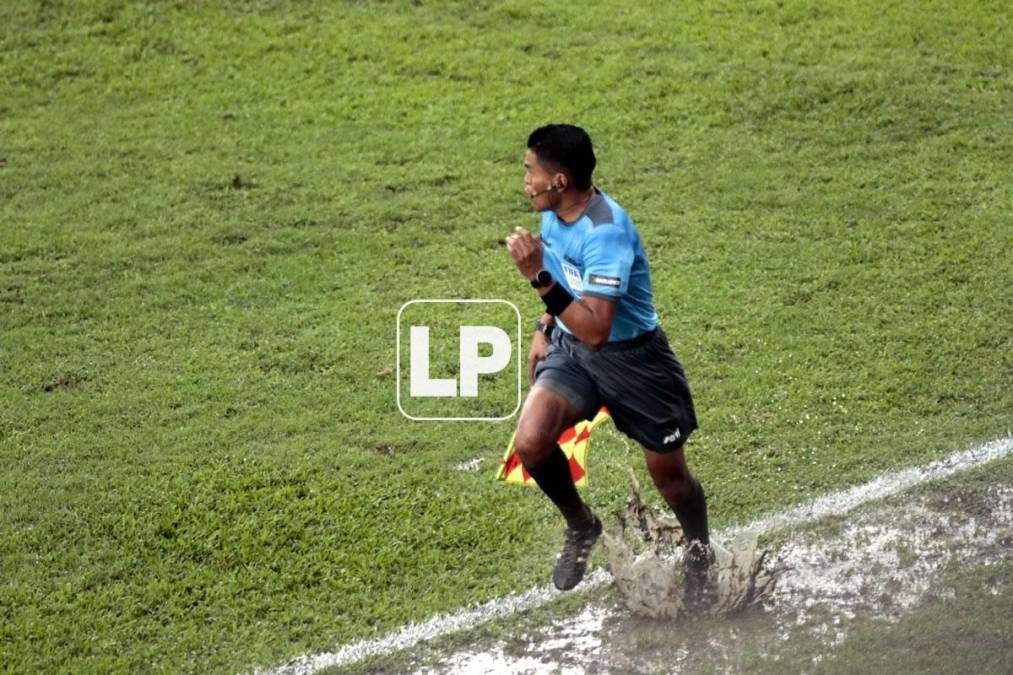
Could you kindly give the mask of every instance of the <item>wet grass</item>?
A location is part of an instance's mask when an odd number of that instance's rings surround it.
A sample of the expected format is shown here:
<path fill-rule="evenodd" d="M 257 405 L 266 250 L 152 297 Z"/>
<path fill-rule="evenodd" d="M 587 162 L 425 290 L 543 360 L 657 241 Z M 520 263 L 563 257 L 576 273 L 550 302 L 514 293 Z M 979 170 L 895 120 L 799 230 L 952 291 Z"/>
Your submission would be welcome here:
<path fill-rule="evenodd" d="M 915 607 L 890 620 L 873 615 L 850 621 L 845 641 L 833 647 L 802 632 L 760 658 L 744 653 L 735 667 L 744 672 L 804 672 L 823 673 L 884 672 L 924 673 L 943 672 L 1006 673 L 1013 653 L 1008 609 L 1013 598 L 1013 559 L 1009 556 L 1013 533 L 999 531 L 998 545 L 1006 550 L 996 558 L 950 565 L 939 578 L 933 580 L 931 592 Z M 942 481 L 935 481 L 891 497 L 875 508 L 901 508 L 906 500 L 923 499 L 935 510 L 951 514 L 957 524 L 978 521 L 987 516 L 987 493 L 999 486 L 1013 486 L 1013 460 L 1008 458 Z M 847 517 L 809 529 L 829 538 L 850 520 L 861 522 L 863 509 Z M 902 549 L 898 551 L 901 566 L 910 565 L 921 551 L 909 551 L 912 557 L 905 563 Z M 789 540 L 783 533 L 779 538 L 783 544 Z M 947 531 L 940 531 L 938 535 L 945 538 Z"/>
<path fill-rule="evenodd" d="M 503 298 L 516 303 L 529 323 L 539 304 L 509 264 L 499 240 L 515 225 L 536 222 L 519 197 L 523 141 L 534 125 L 566 119 L 586 125 L 599 144 L 599 184 L 628 207 L 647 241 L 661 319 L 695 386 L 702 426 L 691 447 L 693 465 L 708 487 L 714 525 L 736 521 L 1009 432 L 1013 427 L 1010 353 L 1010 204 L 1011 14 L 1006 4 L 881 3 L 718 2 L 687 6 L 549 8 L 541 4 L 209 2 L 13 1 L 0 5 L 0 503 L 0 644 L 9 670 L 230 670 L 277 663 L 543 582 L 559 541 L 557 520 L 538 493 L 491 481 L 512 424 L 410 424 L 394 407 L 395 314 L 404 301 L 427 297 Z M 642 471 L 637 453 L 606 433 L 592 451 L 591 499 L 605 511 L 623 502 L 628 463 Z M 478 475 L 450 468 L 478 455 L 486 468 Z"/>
<path fill-rule="evenodd" d="M 765 643 L 760 655 L 749 653 L 755 646 L 756 633 L 763 633 L 762 618 L 737 618 L 737 632 L 733 633 L 745 654 L 732 647 L 721 653 L 706 653 L 693 659 L 693 665 L 680 672 L 707 673 L 732 672 L 767 673 L 801 672 L 834 674 L 864 672 L 937 673 L 949 668 L 953 672 L 1006 673 L 1013 646 L 1009 637 L 1008 606 L 1012 594 L 1013 564 L 1008 560 L 985 566 L 963 565 L 937 580 L 939 590 L 946 595 L 929 597 L 916 608 L 894 621 L 867 617 L 859 621 L 844 619 L 840 624 L 849 624 L 848 637 L 838 646 L 810 635 L 794 637 L 780 644 Z M 725 626 L 713 628 L 715 634 L 727 637 Z M 705 630 L 700 636 L 702 645 L 708 638 Z M 661 663 L 655 654 L 654 664 Z"/>
<path fill-rule="evenodd" d="M 954 571 L 940 586 L 952 592 L 952 597 L 933 597 L 917 611 L 890 625 L 871 625 L 854 632 L 829 660 L 813 671 L 830 673 L 879 672 L 934 673 L 942 672 L 1007 673 L 1013 658 L 1013 641 L 1010 637 L 1009 607 L 1013 594 L 1013 561 L 1007 561 L 986 567 L 964 567 Z"/>
<path fill-rule="evenodd" d="M 917 608 L 894 621 L 872 619 L 858 622 L 841 645 L 834 647 L 809 639 L 793 639 L 760 660 L 744 659 L 736 668 L 742 672 L 767 673 L 799 672 L 822 673 L 888 672 L 919 673 L 960 672 L 991 674 L 1007 673 L 1013 654 L 1013 642 L 1010 638 L 1009 606 L 1013 595 L 1013 562 L 1008 559 L 985 566 L 963 565 L 949 571 L 938 583 L 938 594 L 928 598 Z"/>

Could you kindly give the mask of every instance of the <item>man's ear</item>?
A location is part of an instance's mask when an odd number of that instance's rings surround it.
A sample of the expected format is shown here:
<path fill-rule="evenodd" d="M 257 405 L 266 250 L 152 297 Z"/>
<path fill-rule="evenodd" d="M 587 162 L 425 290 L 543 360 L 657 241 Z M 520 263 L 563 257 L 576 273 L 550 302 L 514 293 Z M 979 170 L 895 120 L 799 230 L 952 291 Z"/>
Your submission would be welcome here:
<path fill-rule="evenodd" d="M 568 185 L 568 180 L 566 174 L 558 172 L 552 176 L 551 184 L 553 189 L 559 192 L 565 191 Z"/>

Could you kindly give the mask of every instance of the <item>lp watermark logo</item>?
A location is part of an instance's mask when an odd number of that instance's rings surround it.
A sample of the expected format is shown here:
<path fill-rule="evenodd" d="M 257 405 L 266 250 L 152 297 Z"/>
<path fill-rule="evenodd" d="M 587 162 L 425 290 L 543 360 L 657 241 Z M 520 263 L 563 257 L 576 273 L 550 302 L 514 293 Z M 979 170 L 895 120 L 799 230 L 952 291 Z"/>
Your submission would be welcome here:
<path fill-rule="evenodd" d="M 402 414 L 412 420 L 479 420 L 492 421 L 508 419 L 519 411 L 521 400 L 521 318 L 516 306 L 505 300 L 439 300 L 412 300 L 400 308 L 397 317 L 397 405 Z"/>

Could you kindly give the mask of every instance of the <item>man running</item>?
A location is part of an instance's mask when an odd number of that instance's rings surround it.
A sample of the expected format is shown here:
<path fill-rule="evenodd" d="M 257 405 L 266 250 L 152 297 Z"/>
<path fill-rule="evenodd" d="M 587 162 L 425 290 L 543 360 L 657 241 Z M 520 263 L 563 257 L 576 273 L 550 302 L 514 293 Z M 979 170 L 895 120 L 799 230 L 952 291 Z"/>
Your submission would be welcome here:
<path fill-rule="evenodd" d="M 540 236 L 518 227 L 506 242 L 518 270 L 538 292 L 547 310 L 537 323 L 529 355 L 529 380 L 533 384 L 518 421 L 514 445 L 525 468 L 566 519 L 566 539 L 552 575 L 559 590 L 570 590 L 582 580 L 590 552 L 602 531 L 601 521 L 583 502 L 572 481 L 568 461 L 556 441 L 562 431 L 583 419 L 590 419 L 601 406 L 606 405 L 618 429 L 641 445 L 654 484 L 675 513 L 687 539 L 685 561 L 687 605 L 701 601 L 713 555 L 710 550 L 705 496 L 701 484 L 690 475 L 684 455 L 684 444 L 698 424 L 683 368 L 671 350 L 654 309 L 649 267 L 637 228 L 623 208 L 592 184 L 591 176 L 596 164 L 592 141 L 583 128 L 562 124 L 539 127 L 529 136 L 525 158 L 525 190 L 535 210 L 541 213 Z"/>

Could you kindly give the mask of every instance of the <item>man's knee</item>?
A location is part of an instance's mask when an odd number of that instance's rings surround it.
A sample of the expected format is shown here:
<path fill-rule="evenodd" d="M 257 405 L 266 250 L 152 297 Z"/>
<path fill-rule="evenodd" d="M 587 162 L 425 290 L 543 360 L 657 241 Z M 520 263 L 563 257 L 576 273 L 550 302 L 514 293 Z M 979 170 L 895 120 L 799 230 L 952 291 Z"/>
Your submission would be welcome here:
<path fill-rule="evenodd" d="M 693 487 L 692 478 L 687 472 L 674 472 L 663 476 L 653 476 L 655 484 L 658 490 L 669 504 L 679 504 L 691 494 Z"/>
<path fill-rule="evenodd" d="M 670 504 L 676 504 L 682 502 L 693 491 L 693 479 L 679 449 L 674 452 L 681 455 L 677 457 L 674 453 L 662 455 L 649 453 L 648 458 L 648 467 L 650 474 L 657 489 Z"/>
<path fill-rule="evenodd" d="M 517 430 L 514 442 L 515 448 L 526 466 L 537 466 L 543 463 L 549 456 L 556 446 L 556 439 L 544 429 L 537 428 L 532 425 L 521 425 Z"/>
<path fill-rule="evenodd" d="M 527 397 L 515 435 L 514 446 L 522 461 L 527 466 L 537 466 L 544 462 L 556 448 L 557 440 L 563 429 L 574 423 L 575 414 L 567 401 L 552 390 L 536 386 Z"/>

